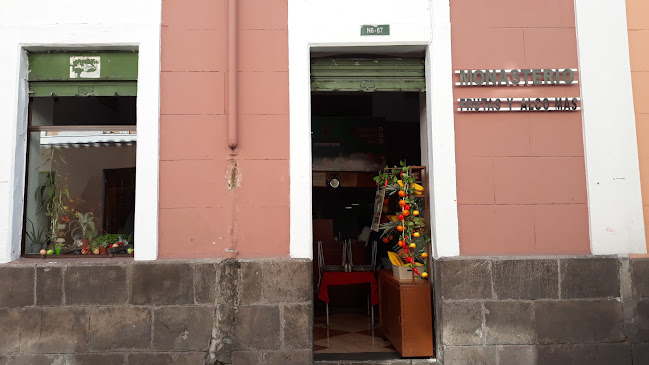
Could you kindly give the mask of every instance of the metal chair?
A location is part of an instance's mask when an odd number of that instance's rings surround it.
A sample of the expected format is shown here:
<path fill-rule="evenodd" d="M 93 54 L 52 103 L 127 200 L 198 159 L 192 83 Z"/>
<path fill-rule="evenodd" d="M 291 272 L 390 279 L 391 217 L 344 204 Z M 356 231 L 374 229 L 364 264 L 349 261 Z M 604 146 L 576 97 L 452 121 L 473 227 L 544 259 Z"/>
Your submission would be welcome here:
<path fill-rule="evenodd" d="M 319 274 L 317 290 L 319 291 L 321 283 L 322 277 L 324 271 L 343 271 L 345 263 L 347 259 L 347 251 L 348 253 L 347 244 L 346 240 L 342 242 L 329 242 L 332 243 L 342 243 L 342 260 L 340 265 L 325 264 L 324 256 L 323 243 L 322 241 L 318 241 L 318 270 Z"/>

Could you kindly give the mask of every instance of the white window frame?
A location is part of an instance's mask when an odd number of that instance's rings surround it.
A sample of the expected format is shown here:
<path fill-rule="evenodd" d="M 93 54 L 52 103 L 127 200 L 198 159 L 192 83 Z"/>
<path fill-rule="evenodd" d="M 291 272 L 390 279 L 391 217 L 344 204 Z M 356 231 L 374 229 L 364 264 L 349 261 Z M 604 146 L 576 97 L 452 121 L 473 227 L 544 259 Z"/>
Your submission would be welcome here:
<path fill-rule="evenodd" d="M 0 264 L 20 258 L 23 229 L 24 195 L 26 171 L 28 86 L 27 85 L 28 65 L 27 50 L 62 50 L 138 50 L 137 141 L 135 223 L 134 240 L 137 244 L 134 260 L 156 260 L 158 255 L 158 197 L 159 175 L 159 118 L 160 90 L 160 2 L 150 1 L 150 6 L 157 21 L 144 24 L 57 24 L 53 21 L 12 31 L 10 26 L 0 30 L 0 67 L 6 71 L 4 77 L 0 76 L 0 136 Z"/>

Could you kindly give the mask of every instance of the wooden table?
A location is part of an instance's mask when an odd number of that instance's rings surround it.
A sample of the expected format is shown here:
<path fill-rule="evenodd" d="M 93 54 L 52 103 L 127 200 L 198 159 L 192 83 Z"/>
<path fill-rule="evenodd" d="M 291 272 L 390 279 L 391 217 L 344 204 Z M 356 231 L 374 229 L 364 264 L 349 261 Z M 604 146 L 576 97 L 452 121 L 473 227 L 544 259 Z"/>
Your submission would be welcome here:
<path fill-rule="evenodd" d="M 373 306 L 379 303 L 378 289 L 377 282 L 374 276 L 374 272 L 365 271 L 351 272 L 339 272 L 329 271 L 323 273 L 322 281 L 318 293 L 318 298 L 322 300 L 326 303 L 326 325 L 329 326 L 329 310 L 328 306 L 329 302 L 328 287 L 334 285 L 348 285 L 366 283 L 370 283 L 370 291 L 371 315 L 372 325 L 374 322 L 374 315 Z"/>
<path fill-rule="evenodd" d="M 397 350 L 404 357 L 423 357 L 434 356 L 433 341 L 431 294 L 429 281 L 418 280 L 414 283 L 410 280 L 397 280 L 392 274 L 392 270 L 379 270 L 379 311 L 380 323 L 386 336 Z"/>

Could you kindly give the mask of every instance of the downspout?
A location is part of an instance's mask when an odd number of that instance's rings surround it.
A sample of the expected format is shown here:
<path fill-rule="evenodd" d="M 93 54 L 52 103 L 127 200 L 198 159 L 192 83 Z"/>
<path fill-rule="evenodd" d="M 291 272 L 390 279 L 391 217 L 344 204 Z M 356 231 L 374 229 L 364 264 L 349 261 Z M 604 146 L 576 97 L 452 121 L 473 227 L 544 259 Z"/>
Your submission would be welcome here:
<path fill-rule="evenodd" d="M 238 144 L 238 102 L 237 98 L 238 92 L 238 77 L 237 73 L 238 51 L 238 44 L 237 40 L 238 36 L 237 9 L 237 0 L 228 0 L 228 147 L 233 150 L 237 148 Z"/>
<path fill-rule="evenodd" d="M 237 73 L 238 55 L 238 43 L 237 0 L 228 0 L 228 80 L 227 84 L 228 92 L 228 146 L 231 150 L 227 163 L 226 177 L 228 181 L 228 202 L 231 207 L 231 220 L 229 230 L 230 246 L 224 250 L 224 257 L 229 258 L 234 258 L 238 256 L 237 243 L 237 213 L 238 209 L 235 189 L 239 186 L 240 174 L 237 161 L 238 133 L 238 77 Z"/>

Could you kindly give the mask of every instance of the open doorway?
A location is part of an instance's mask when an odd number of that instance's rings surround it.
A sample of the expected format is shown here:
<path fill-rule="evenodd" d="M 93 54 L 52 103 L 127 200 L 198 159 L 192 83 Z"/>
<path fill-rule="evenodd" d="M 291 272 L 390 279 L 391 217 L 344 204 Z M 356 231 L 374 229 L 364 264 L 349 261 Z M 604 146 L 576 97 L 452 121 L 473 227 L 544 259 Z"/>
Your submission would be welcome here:
<path fill-rule="evenodd" d="M 399 359 L 401 355 L 385 335 L 379 321 L 380 305 L 370 277 L 376 278 L 379 269 L 391 269 L 387 253 L 394 245 L 383 243 L 380 233 L 371 230 L 377 186 L 373 179 L 386 166 L 399 165 L 401 161 L 414 166 L 426 165 L 426 137 L 425 102 L 423 84 L 406 84 L 418 78 L 399 78 L 393 73 L 378 81 L 369 77 L 356 77 L 352 73 L 314 80 L 312 67 L 311 123 L 312 138 L 313 201 L 314 303 L 314 356 L 316 360 L 340 360 Z M 367 278 L 349 281 L 323 280 L 323 271 L 338 271 L 346 272 L 357 271 Z"/>

